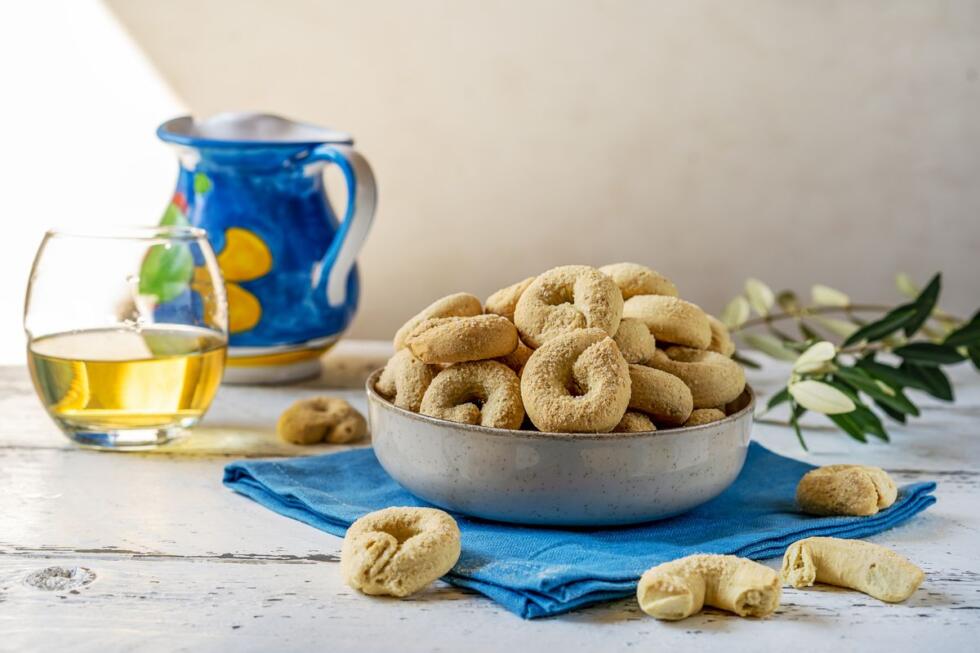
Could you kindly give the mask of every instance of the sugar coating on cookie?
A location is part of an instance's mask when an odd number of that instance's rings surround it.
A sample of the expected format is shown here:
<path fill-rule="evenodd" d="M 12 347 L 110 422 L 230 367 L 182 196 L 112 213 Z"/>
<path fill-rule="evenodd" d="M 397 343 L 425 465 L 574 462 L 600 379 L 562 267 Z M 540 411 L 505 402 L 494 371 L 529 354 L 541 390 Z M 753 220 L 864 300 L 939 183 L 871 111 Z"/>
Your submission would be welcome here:
<path fill-rule="evenodd" d="M 438 509 L 417 507 L 392 507 L 367 514 L 358 519 L 348 528 L 342 543 L 340 569 L 345 582 L 351 587 L 369 595 L 385 595 L 404 597 L 419 591 L 450 571 L 459 558 L 461 551 L 460 531 L 454 519 L 448 514 Z"/>
<path fill-rule="evenodd" d="M 614 338 L 624 358 L 630 363 L 641 363 L 653 356 L 656 348 L 656 340 L 643 321 L 624 317 L 621 321 Z"/>
<path fill-rule="evenodd" d="M 499 290 L 490 295 L 485 302 L 485 312 L 500 315 L 513 321 L 514 314 L 518 300 L 523 293 L 536 278 L 532 276 L 505 288 Z"/>
<path fill-rule="evenodd" d="M 419 323 L 408 336 L 405 341 L 416 357 L 427 363 L 440 363 L 447 364 L 490 359 L 510 354 L 518 347 L 518 331 L 508 319 L 490 313 L 473 316 L 463 317 L 432 318 Z"/>
<path fill-rule="evenodd" d="M 629 402 L 630 409 L 639 411 L 651 416 L 654 422 L 663 426 L 680 426 L 689 418 L 693 409 L 693 402 L 690 390 L 682 380 L 664 371 L 641 365 L 631 364 L 628 369 L 631 380 L 631 394 Z"/>
<path fill-rule="evenodd" d="M 284 440 L 296 444 L 307 445 L 321 443 L 342 444 L 362 439 L 367 433 L 367 424 L 365 418 L 345 399 L 326 396 L 318 396 L 299 400 L 294 403 L 281 414 L 277 422 L 276 430 L 279 437 Z"/>
<path fill-rule="evenodd" d="M 639 295 L 653 295 L 678 296 L 678 291 L 673 282 L 658 272 L 646 266 L 629 262 L 623 262 L 603 266 L 598 269 L 611 278 L 620 289 L 624 299 Z"/>
<path fill-rule="evenodd" d="M 615 343 L 603 329 L 581 329 L 553 338 L 535 351 L 526 364 L 521 379 L 521 393 L 529 418 L 539 430 L 565 432 L 609 432 L 621 421 L 630 399 L 630 379 L 628 366 Z"/>
<path fill-rule="evenodd" d="M 735 345 L 728 329 L 720 320 L 710 314 L 706 314 L 708 319 L 711 332 L 711 340 L 707 349 L 721 354 L 725 356 L 730 357 L 735 353 Z"/>
<path fill-rule="evenodd" d="M 675 346 L 664 350 L 658 349 L 647 365 L 667 372 L 681 379 L 690 388 L 693 398 L 694 408 L 714 408 L 725 405 L 739 397 L 745 388 L 745 378 L 743 368 L 730 358 L 716 352 Z"/>
<path fill-rule="evenodd" d="M 821 467 L 813 470 L 803 476 L 797 487 L 796 498 L 802 511 L 817 515 L 843 515 L 866 516 L 875 514 L 880 510 L 891 506 L 897 498 L 897 486 L 885 471 L 878 467 L 860 465 L 838 464 Z"/>
<path fill-rule="evenodd" d="M 435 301 L 410 319 L 395 333 L 393 345 L 396 351 L 406 346 L 405 341 L 408 336 L 420 323 L 430 318 L 453 317 L 463 317 L 479 315 L 484 311 L 480 299 L 469 293 L 462 292 L 443 297 Z"/>
<path fill-rule="evenodd" d="M 644 612 L 659 619 L 681 620 L 699 612 L 705 605 L 732 612 L 743 617 L 764 617 L 773 613 L 779 606 L 781 595 L 780 577 L 775 571 L 766 566 L 751 560 L 730 555 L 695 554 L 660 564 L 648 570 L 641 576 L 636 592 L 638 603 Z"/>
<path fill-rule="evenodd" d="M 500 362 L 488 360 L 476 362 L 461 363 L 447 367 L 438 373 L 424 394 L 420 409 L 421 414 L 457 422 L 494 428 L 519 429 L 525 414 L 521 393 L 520 382 L 515 372 Z"/>
<path fill-rule="evenodd" d="M 427 364 L 415 357 L 409 348 L 405 348 L 396 352 L 387 362 L 375 386 L 376 391 L 397 406 L 414 412 L 418 412 L 425 391 L 428 387 L 438 370 L 433 366 Z"/>
<path fill-rule="evenodd" d="M 611 337 L 619 327 L 623 309 L 623 298 L 618 288 L 609 277 L 590 266 L 572 265 L 554 268 L 538 276 L 523 293 L 517 303 L 514 315 L 514 322 L 520 332 L 521 339 L 532 348 L 537 348 L 553 338 L 579 329 L 598 328 Z"/>
<path fill-rule="evenodd" d="M 625 301 L 622 316 L 643 321 L 659 343 L 677 344 L 705 350 L 711 343 L 711 327 L 707 315 L 697 305 L 675 297 L 659 295 L 637 295 Z"/>
<path fill-rule="evenodd" d="M 635 411 L 627 410 L 620 422 L 611 432 L 649 432 L 657 430 L 655 425 L 649 416 L 641 412 Z"/>
<path fill-rule="evenodd" d="M 716 408 L 699 408 L 693 410 L 690 416 L 683 425 L 684 427 L 697 426 L 711 423 L 725 419 L 726 415 L 724 411 Z"/>
<path fill-rule="evenodd" d="M 436 300 L 405 323 L 394 336 L 395 352 L 375 384 L 377 392 L 402 408 L 460 422 L 485 425 L 512 424 L 523 414 L 525 419 L 512 428 L 528 427 L 546 432 L 635 432 L 707 424 L 744 407 L 748 400 L 743 392 L 745 380 L 742 368 L 730 358 L 736 349 L 726 326 L 694 304 L 680 299 L 672 281 L 653 269 L 637 263 L 621 262 L 597 268 L 585 265 L 563 265 L 497 290 L 483 302 L 469 293 L 457 293 Z M 520 410 L 514 410 L 515 402 L 499 402 L 516 380 Z M 475 363 L 492 363 L 507 369 L 510 377 L 494 367 L 453 369 Z M 560 338 L 563 343 L 536 357 L 536 353 Z"/>
<path fill-rule="evenodd" d="M 511 368 L 519 377 L 522 373 L 523 369 L 533 352 L 533 350 L 519 340 L 517 347 L 513 352 L 504 356 L 495 359 Z"/>

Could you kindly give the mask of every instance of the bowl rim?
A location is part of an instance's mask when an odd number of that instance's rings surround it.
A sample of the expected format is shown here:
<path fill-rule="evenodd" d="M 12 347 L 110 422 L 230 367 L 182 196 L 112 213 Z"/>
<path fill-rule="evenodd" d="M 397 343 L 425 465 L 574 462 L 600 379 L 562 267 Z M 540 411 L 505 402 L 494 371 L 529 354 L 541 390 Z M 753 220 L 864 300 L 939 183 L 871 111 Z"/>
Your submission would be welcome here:
<path fill-rule="evenodd" d="M 421 414 L 396 406 L 376 391 L 375 385 L 384 368 L 380 367 L 371 373 L 365 383 L 365 388 L 370 404 L 376 402 L 385 409 L 413 420 L 435 426 L 499 437 L 508 437 L 520 440 L 531 440 L 538 439 L 575 441 L 584 440 L 622 440 L 658 437 L 689 433 L 711 429 L 727 423 L 733 423 L 753 414 L 757 396 L 753 388 L 747 382 L 742 394 L 748 394 L 748 403 L 741 409 L 723 419 L 700 425 L 652 431 L 633 432 L 579 433 L 528 431 L 517 429 L 506 429 L 467 424 Z"/>

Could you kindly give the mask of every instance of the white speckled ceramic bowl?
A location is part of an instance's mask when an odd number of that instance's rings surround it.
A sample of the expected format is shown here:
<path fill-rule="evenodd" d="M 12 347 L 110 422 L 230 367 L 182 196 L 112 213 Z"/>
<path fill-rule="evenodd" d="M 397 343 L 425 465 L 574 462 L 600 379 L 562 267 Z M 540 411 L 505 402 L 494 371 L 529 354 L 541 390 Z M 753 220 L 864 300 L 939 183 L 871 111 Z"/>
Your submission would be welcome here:
<path fill-rule="evenodd" d="M 742 407 L 724 420 L 700 426 L 641 433 L 575 434 L 509 430 L 467 425 L 421 415 L 396 407 L 374 390 L 380 369 L 367 380 L 369 419 L 375 453 L 383 468 L 407 490 L 430 503 L 454 511 L 492 520 L 540 525 L 587 526 L 629 524 L 666 518 L 687 511 L 717 496 L 732 483 L 743 467 L 750 438 L 755 393 L 748 386 L 738 401 Z"/>

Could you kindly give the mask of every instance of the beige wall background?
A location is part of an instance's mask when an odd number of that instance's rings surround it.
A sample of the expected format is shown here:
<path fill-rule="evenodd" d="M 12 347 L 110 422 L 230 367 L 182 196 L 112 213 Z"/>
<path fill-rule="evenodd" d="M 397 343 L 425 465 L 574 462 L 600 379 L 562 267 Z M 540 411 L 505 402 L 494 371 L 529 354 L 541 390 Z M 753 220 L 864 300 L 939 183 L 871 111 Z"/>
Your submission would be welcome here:
<path fill-rule="evenodd" d="M 893 277 L 900 269 L 923 281 L 933 270 L 945 271 L 947 304 L 964 312 L 980 303 L 980 1 L 663 1 L 374 1 L 108 0 L 108 5 L 184 104 L 200 116 L 230 109 L 267 110 L 351 131 L 374 166 L 380 185 L 379 218 L 362 256 L 363 300 L 354 335 L 387 338 L 402 320 L 435 297 L 465 288 L 481 295 L 559 263 L 632 260 L 648 264 L 673 277 L 685 296 L 716 312 L 749 275 L 803 291 L 819 280 L 867 300 L 894 300 Z"/>

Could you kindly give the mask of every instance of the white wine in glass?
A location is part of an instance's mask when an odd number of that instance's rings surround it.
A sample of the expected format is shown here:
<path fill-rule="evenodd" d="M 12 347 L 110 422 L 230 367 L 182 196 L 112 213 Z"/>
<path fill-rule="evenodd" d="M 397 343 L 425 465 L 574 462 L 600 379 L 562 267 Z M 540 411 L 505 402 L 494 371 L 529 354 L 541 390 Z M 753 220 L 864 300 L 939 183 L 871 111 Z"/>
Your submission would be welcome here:
<path fill-rule="evenodd" d="M 114 449 L 151 447 L 181 436 L 201 419 L 217 391 L 223 373 L 227 344 L 227 311 L 224 291 L 214 256 L 202 231 L 185 227 L 158 227 L 99 234 L 48 233 L 38 251 L 28 290 L 25 312 L 30 372 L 39 396 L 50 415 L 69 438 L 85 446 Z"/>

